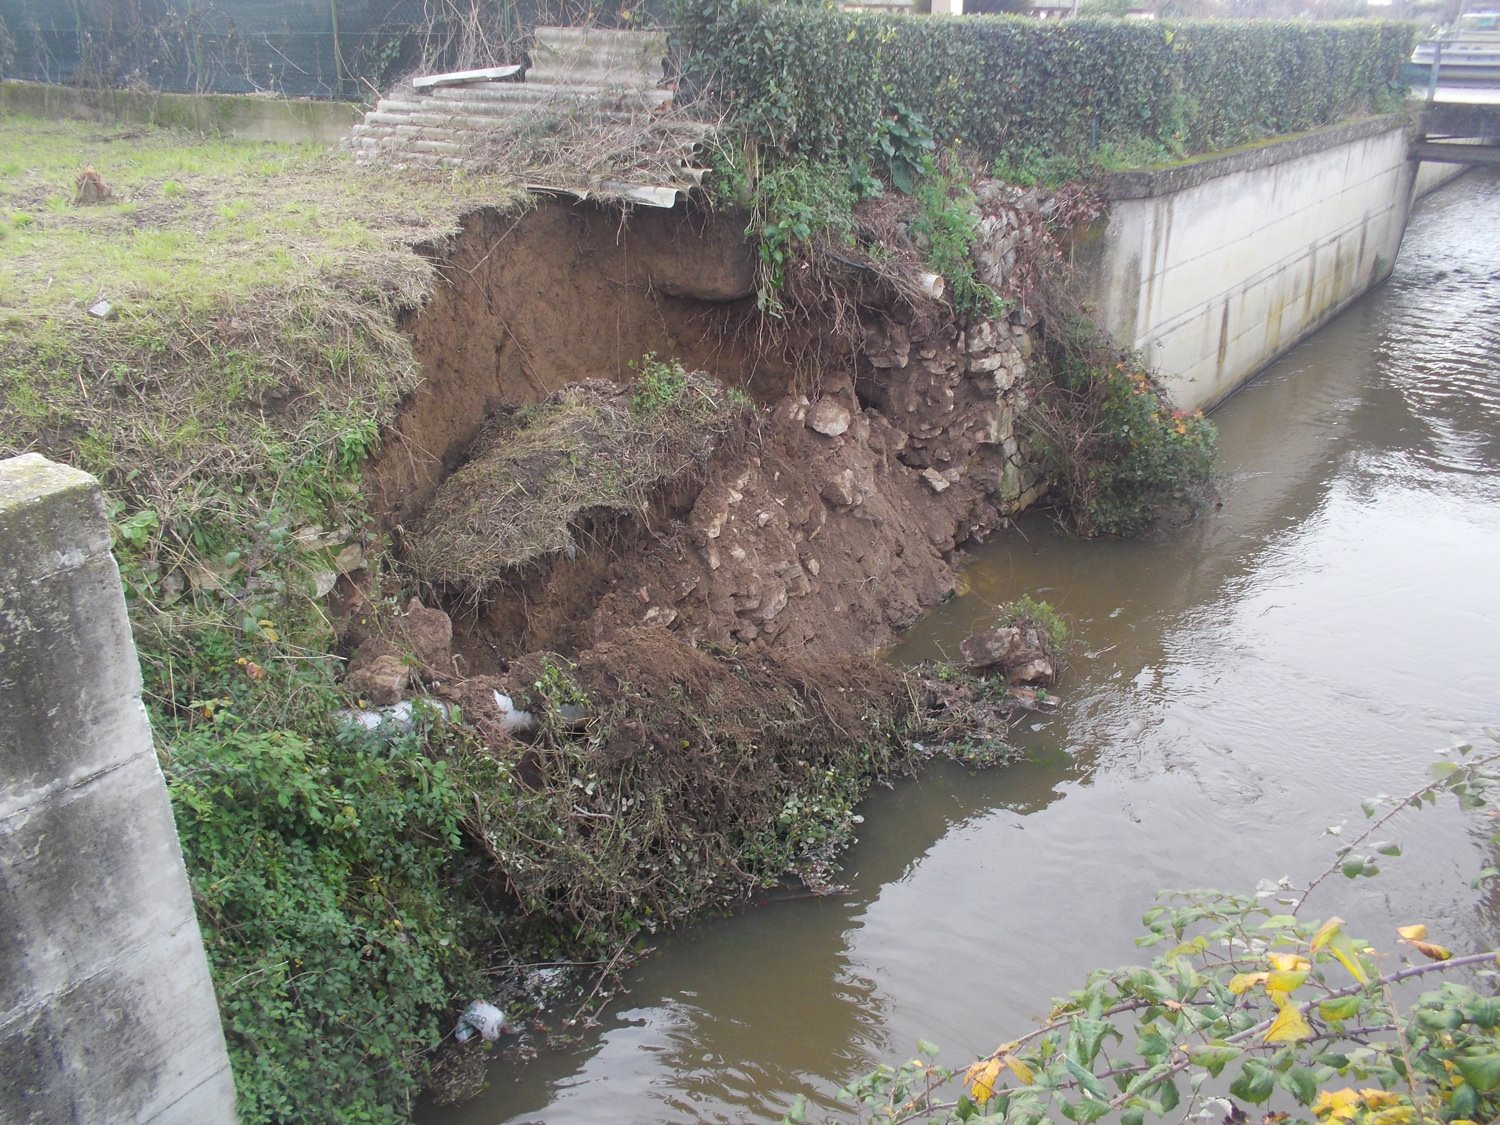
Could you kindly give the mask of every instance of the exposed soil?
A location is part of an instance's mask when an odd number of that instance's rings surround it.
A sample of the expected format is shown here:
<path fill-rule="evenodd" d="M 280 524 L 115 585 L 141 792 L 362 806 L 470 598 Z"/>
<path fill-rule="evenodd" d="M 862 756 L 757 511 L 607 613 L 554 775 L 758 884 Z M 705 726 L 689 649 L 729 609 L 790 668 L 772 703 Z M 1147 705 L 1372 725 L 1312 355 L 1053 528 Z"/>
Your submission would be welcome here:
<path fill-rule="evenodd" d="M 856 305 L 862 342 L 819 347 L 817 323 L 805 323 L 801 339 L 766 332 L 754 299 L 754 262 L 741 215 L 617 210 L 552 201 L 521 213 L 475 212 L 443 253 L 443 284 L 409 326 L 427 378 L 407 402 L 370 475 L 375 510 L 386 513 L 397 544 L 460 464 L 490 416 L 583 379 L 630 380 L 632 364 L 653 351 L 749 393 L 760 406 L 749 435 L 723 443 L 693 480 L 665 481 L 636 517 L 603 510 L 576 515 L 570 533 L 575 549 L 518 569 L 476 596 L 447 600 L 466 670 L 484 673 L 537 648 L 574 654 L 642 624 L 669 627 L 690 644 L 756 645 L 825 658 L 871 653 L 951 590 L 957 549 L 986 535 L 1040 492 L 1016 436 L 1015 419 L 1026 403 L 1031 338 L 1024 314 L 960 325 L 946 305 L 861 290 Z"/>

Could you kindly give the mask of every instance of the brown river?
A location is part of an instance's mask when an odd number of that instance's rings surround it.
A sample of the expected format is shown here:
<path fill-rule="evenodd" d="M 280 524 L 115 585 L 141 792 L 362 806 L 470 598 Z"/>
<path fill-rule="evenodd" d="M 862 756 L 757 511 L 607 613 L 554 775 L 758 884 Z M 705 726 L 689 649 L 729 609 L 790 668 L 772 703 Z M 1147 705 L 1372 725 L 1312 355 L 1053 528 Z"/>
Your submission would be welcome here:
<path fill-rule="evenodd" d="M 580 1045 L 515 1066 L 501 1051 L 481 1100 L 428 1117 L 445 1125 L 777 1120 L 798 1093 L 827 1108 L 839 1084 L 881 1062 L 911 1058 L 918 1037 L 937 1043 L 951 1066 L 1018 1034 L 1093 967 L 1146 958 L 1131 942 L 1158 889 L 1208 886 L 1247 893 L 1267 878 L 1308 879 L 1332 858 L 1331 825 L 1362 823 L 1361 799 L 1415 789 L 1437 748 L 1486 739 L 1485 725 L 1500 725 L 1500 174 L 1473 172 L 1426 200 L 1415 213 L 1394 276 L 1220 407 L 1223 506 L 1187 527 L 1145 542 L 1077 542 L 1034 517 L 975 554 L 965 573 L 969 591 L 930 614 L 891 656 L 900 661 L 956 653 L 959 639 L 990 621 L 994 605 L 1025 592 L 1048 599 L 1071 621 L 1074 639 L 1060 710 L 1012 733 L 1030 761 L 983 773 L 945 764 L 866 801 L 861 841 L 847 856 L 847 893 L 821 898 L 775 896 L 662 941 Z M 1392 831 L 1407 850 L 1375 879 L 1324 883 L 1305 915 L 1341 914 L 1369 934 L 1420 919 L 1442 943 L 1462 948 L 1500 939 L 1500 898 L 1469 887 L 1487 859 L 1479 827 L 1447 804 L 1409 816 Z"/>

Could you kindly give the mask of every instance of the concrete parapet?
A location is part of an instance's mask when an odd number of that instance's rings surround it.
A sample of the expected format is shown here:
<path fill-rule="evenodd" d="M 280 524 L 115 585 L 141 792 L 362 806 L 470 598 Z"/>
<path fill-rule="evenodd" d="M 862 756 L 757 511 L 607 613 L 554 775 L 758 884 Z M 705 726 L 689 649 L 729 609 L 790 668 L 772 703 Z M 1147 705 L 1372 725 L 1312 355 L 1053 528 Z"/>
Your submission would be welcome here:
<path fill-rule="evenodd" d="M 0 910 L 7 932 L 0 949 L 0 1120 L 36 1122 L 233 1122 L 234 1090 L 215 998 L 167 795 L 140 695 L 141 681 L 97 482 L 86 474 L 32 454 L 0 461 L 0 842 Z"/>
<path fill-rule="evenodd" d="M 146 124 L 262 141 L 336 143 L 347 137 L 360 117 L 361 108 L 353 103 L 239 94 L 195 94 L 84 88 L 9 79 L 0 83 L 0 112 L 49 119 L 82 120 L 111 124 Z"/>
<path fill-rule="evenodd" d="M 1408 159 L 1408 127 L 1405 117 L 1393 115 L 1337 126 L 1171 167 L 1111 176 L 1106 189 L 1111 201 L 1108 218 L 1073 243 L 1081 295 L 1116 341 L 1143 354 L 1182 408 L 1208 408 L 1221 400 L 1389 273 L 1401 243 L 1412 193 L 1414 167 Z"/>

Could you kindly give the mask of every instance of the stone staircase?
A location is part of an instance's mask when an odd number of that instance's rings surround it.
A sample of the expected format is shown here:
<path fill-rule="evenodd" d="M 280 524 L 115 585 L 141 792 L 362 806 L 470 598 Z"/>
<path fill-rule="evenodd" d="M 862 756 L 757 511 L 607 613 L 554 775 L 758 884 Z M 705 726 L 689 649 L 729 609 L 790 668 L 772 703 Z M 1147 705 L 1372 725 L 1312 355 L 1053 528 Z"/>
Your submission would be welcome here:
<path fill-rule="evenodd" d="M 665 77 L 666 33 L 549 27 L 536 29 L 530 67 L 505 67 L 407 80 L 386 94 L 355 128 L 350 141 L 361 159 L 488 170 L 500 163 L 518 168 L 530 189 L 589 197 L 621 198 L 656 206 L 670 206 L 700 183 L 703 173 L 695 161 L 712 126 L 686 120 L 671 111 L 675 91 Z M 644 155 L 633 169 L 627 155 L 603 172 L 586 161 L 557 158 L 563 129 L 575 134 L 574 149 L 587 148 L 591 132 L 604 145 L 626 136 Z M 526 160 L 528 145 L 538 154 L 537 161 Z"/>

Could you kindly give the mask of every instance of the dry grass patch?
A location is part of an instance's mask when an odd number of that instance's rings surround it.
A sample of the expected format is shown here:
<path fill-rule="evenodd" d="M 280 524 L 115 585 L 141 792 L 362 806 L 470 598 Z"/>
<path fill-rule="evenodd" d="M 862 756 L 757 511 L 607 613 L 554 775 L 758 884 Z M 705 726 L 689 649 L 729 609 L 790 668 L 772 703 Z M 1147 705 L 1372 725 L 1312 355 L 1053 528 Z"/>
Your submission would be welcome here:
<path fill-rule="evenodd" d="M 582 514 L 601 511 L 644 513 L 658 489 L 698 472 L 723 436 L 747 413 L 748 404 L 710 378 L 648 357 L 634 386 L 591 381 L 564 387 L 536 406 L 524 408 L 491 424 L 476 442 L 469 462 L 452 475 L 419 525 L 404 540 L 405 556 L 419 578 L 457 593 L 475 595 L 531 561 L 574 549 L 574 527 Z"/>
<path fill-rule="evenodd" d="M 307 477 L 340 475 L 372 445 L 380 425 L 419 377 L 409 344 L 396 328 L 394 313 L 421 304 L 432 281 L 432 262 L 413 248 L 454 232 L 461 213 L 478 205 L 515 206 L 521 194 L 498 179 L 364 168 L 346 154 L 314 146 L 211 139 L 169 130 L 0 117 L 0 326 L 0 454 L 35 449 L 96 472 L 114 489 L 164 518 L 206 480 Z M 78 176 L 90 166 L 108 187 L 109 197 L 92 206 L 74 206 Z M 101 299 L 111 306 L 105 319 L 87 311 Z"/>

